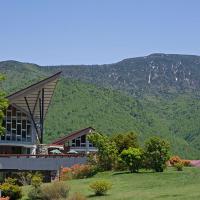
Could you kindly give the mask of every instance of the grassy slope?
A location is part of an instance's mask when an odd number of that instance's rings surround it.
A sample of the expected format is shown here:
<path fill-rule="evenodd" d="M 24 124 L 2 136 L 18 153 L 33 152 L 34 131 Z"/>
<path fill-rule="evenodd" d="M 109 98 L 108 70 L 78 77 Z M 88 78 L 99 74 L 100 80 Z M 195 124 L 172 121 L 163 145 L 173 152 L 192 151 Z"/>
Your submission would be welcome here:
<path fill-rule="evenodd" d="M 100 174 L 93 178 L 89 179 L 77 180 L 73 180 L 69 182 L 72 190 L 71 193 L 79 191 L 78 192 L 82 193 L 90 199 L 98 200 L 156 200 L 160 200 L 164 199 L 169 200 L 175 199 L 190 200 L 200 200 L 199 186 L 200 188 L 200 176 L 199 178 L 200 169 L 194 168 L 185 168 L 183 172 L 178 172 L 171 169 L 163 173 L 158 173 L 120 174 L 116 174 L 110 173 Z M 113 183 L 113 187 L 106 197 L 91 197 L 91 192 L 88 188 L 89 183 L 96 180 L 100 178 L 104 178 L 107 179 Z"/>
<path fill-rule="evenodd" d="M 79 192 L 87 197 L 87 199 L 96 200 L 180 200 L 200 200 L 199 186 L 200 188 L 200 178 L 199 174 L 200 172 L 200 168 L 185 168 L 183 172 L 178 172 L 171 168 L 163 173 L 147 173 L 149 172 L 135 174 L 125 173 L 114 173 L 110 172 L 102 173 L 97 174 L 95 177 L 87 179 L 66 181 L 66 183 L 71 187 L 70 194 L 71 195 L 75 192 Z M 106 196 L 96 197 L 92 196 L 92 193 L 89 188 L 88 185 L 92 182 L 99 179 L 106 179 L 112 182 L 113 186 Z M 23 190 L 24 194 L 27 194 L 29 187 L 24 187 Z"/>

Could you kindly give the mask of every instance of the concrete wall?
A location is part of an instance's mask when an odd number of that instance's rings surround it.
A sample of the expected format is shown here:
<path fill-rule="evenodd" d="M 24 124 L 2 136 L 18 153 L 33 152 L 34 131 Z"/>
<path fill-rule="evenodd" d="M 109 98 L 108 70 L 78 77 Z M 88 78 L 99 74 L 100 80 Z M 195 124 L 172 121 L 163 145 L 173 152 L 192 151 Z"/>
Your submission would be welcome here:
<path fill-rule="evenodd" d="M 52 171 L 61 169 L 59 168 L 62 167 L 69 167 L 75 164 L 82 164 L 86 163 L 87 158 L 85 157 L 57 157 L 59 156 L 53 157 L 15 157 L 9 156 L 11 157 L 0 157 L 0 170 L 47 170 Z"/>

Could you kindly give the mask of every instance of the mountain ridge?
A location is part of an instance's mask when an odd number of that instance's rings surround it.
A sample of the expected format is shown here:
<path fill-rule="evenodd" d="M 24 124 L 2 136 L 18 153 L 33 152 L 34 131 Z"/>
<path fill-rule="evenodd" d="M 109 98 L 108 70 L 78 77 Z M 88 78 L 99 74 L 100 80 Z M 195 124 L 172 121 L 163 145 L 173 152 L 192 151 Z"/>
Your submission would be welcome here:
<path fill-rule="evenodd" d="M 58 85 L 46 120 L 46 132 L 45 141 L 49 142 L 65 133 L 88 126 L 93 126 L 99 131 L 106 134 L 112 134 L 118 132 L 134 131 L 138 133 L 141 141 L 153 135 L 157 135 L 169 139 L 172 145 L 173 154 L 178 154 L 186 158 L 190 158 L 195 159 L 200 158 L 200 96 L 200 83 L 199 79 L 200 71 L 200 56 L 168 54 L 153 54 L 143 57 L 125 59 L 115 64 L 99 65 L 50 66 L 41 66 L 34 64 L 11 61 L 0 62 L 0 72 L 6 75 L 7 79 L 2 85 L 6 92 L 10 93 L 22 88 L 26 85 L 33 83 L 62 69 L 63 72 L 61 80 Z M 151 75 L 149 84 L 149 75 Z"/>

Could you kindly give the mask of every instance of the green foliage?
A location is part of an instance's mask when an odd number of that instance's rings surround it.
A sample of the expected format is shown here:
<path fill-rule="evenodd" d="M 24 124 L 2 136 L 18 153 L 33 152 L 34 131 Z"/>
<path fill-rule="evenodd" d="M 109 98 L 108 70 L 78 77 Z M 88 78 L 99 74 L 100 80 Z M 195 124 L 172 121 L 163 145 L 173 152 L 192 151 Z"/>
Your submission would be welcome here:
<path fill-rule="evenodd" d="M 166 167 L 166 163 L 169 159 L 169 152 L 170 146 L 168 142 L 164 140 L 157 137 L 153 137 L 146 141 L 145 146 L 145 160 L 146 168 L 152 169 L 156 171 L 157 172 L 163 172 L 163 171 Z"/>
<path fill-rule="evenodd" d="M 0 133 L 1 135 L 4 131 L 4 127 L 2 125 L 4 117 L 4 114 L 6 109 L 8 105 L 8 102 L 5 98 L 5 94 L 1 89 L 0 91 Z M 3 85 L 1 84 L 2 80 L 5 80 L 5 77 L 4 76 L 0 74 L 0 84 Z"/>
<path fill-rule="evenodd" d="M 128 149 L 130 147 L 136 147 L 140 146 L 138 144 L 138 139 L 136 134 L 132 132 L 126 132 L 128 133 L 120 134 L 116 134 L 112 135 L 112 136 L 111 140 L 114 141 L 118 150 L 119 155 L 124 149 Z"/>
<path fill-rule="evenodd" d="M 109 137 L 108 136 L 97 133 L 93 133 L 93 134 L 88 135 L 88 139 L 94 146 L 98 148 L 97 156 L 98 162 L 98 166 L 103 170 L 111 170 L 115 162 L 116 162 L 117 154 L 118 153 L 117 150 L 115 142 L 111 141 Z"/>
<path fill-rule="evenodd" d="M 43 200 L 41 186 L 42 182 L 42 178 L 41 174 L 37 173 L 33 175 L 32 174 L 31 181 L 31 187 L 32 185 L 30 192 L 29 190 L 28 196 L 29 200 Z"/>
<path fill-rule="evenodd" d="M 63 182 L 55 182 L 49 185 L 46 185 L 42 186 L 42 199 L 45 200 L 64 200 L 68 197 L 69 191 L 69 187 Z"/>
<path fill-rule="evenodd" d="M 43 200 L 42 192 L 40 187 L 35 188 L 33 187 L 29 190 L 28 195 L 28 200 Z"/>
<path fill-rule="evenodd" d="M 125 164 L 126 164 L 129 169 L 131 173 L 136 172 L 138 172 L 141 167 L 142 167 L 143 155 L 143 151 L 141 149 L 137 148 L 128 147 L 130 148 L 126 149 L 125 149 L 121 152 L 120 157 Z"/>
<path fill-rule="evenodd" d="M 174 166 L 175 167 L 177 171 L 183 171 L 183 166 L 184 166 L 183 162 L 177 162 L 179 163 L 175 163 Z"/>
<path fill-rule="evenodd" d="M 2 195 L 6 197 L 10 197 L 10 200 L 14 200 L 21 199 L 22 195 L 22 191 L 20 187 L 14 183 L 16 183 L 16 180 L 11 178 L 9 178 L 5 180 L 5 182 L 1 185 L 0 186 L 0 190 L 2 191 Z"/>
<path fill-rule="evenodd" d="M 89 186 L 94 192 L 96 196 L 99 196 L 104 195 L 108 192 L 107 191 L 111 189 L 112 185 L 109 181 L 103 180 L 98 180 L 94 182 L 89 185 Z"/>
<path fill-rule="evenodd" d="M 35 188 L 39 188 L 40 187 L 42 183 L 42 179 L 41 175 L 35 174 L 31 179 L 31 185 Z"/>
<path fill-rule="evenodd" d="M 199 83 L 200 68 L 195 56 L 169 55 L 166 56 L 152 55 L 147 57 L 130 59 L 112 65 L 96 66 L 64 66 L 42 67 L 32 64 L 16 62 L 17 61 L 0 62 L 0 71 L 6 76 L 6 80 L 2 82 L 2 87 L 8 94 L 36 82 L 58 70 L 63 70 L 63 76 L 59 82 L 45 121 L 45 142 L 48 143 L 57 138 L 72 131 L 89 126 L 93 126 L 97 130 L 102 133 L 111 134 L 119 132 L 135 131 L 138 135 L 141 143 L 149 136 L 158 135 L 170 141 L 172 149 L 172 153 L 188 159 L 200 159 L 200 123 L 196 119 L 200 118 Z M 184 78 L 183 71 L 180 71 L 178 81 L 174 81 L 175 79 L 172 67 L 181 62 L 185 71 L 185 75 L 191 72 L 189 83 Z M 155 72 L 156 79 L 152 80 L 150 85 L 147 82 L 152 60 L 158 67 L 162 66 L 166 69 L 164 74 L 162 68 Z M 113 90 L 118 89 L 118 91 Z"/>

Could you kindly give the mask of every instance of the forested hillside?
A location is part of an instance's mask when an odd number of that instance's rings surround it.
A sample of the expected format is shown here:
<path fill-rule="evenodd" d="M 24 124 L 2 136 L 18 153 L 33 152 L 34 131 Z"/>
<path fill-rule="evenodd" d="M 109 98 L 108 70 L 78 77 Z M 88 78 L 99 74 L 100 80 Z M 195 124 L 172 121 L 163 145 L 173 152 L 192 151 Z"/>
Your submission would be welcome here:
<path fill-rule="evenodd" d="M 81 66 L 49 66 L 43 67 L 33 64 L 22 63 L 14 61 L 8 61 L 0 62 L 0 72 L 5 74 L 7 78 L 3 85 L 7 93 L 13 92 L 41 79 L 57 71 L 62 70 L 63 75 L 57 86 L 53 100 L 47 116 L 45 127 L 45 141 L 49 142 L 62 135 L 81 128 L 92 126 L 102 133 L 111 134 L 118 132 L 134 131 L 139 134 L 141 142 L 151 135 L 159 135 L 169 139 L 173 148 L 173 153 L 176 153 L 187 158 L 200 158 L 200 96 L 199 91 L 200 57 L 196 56 L 154 54 L 146 57 L 127 59 L 115 64 L 105 65 Z"/>

